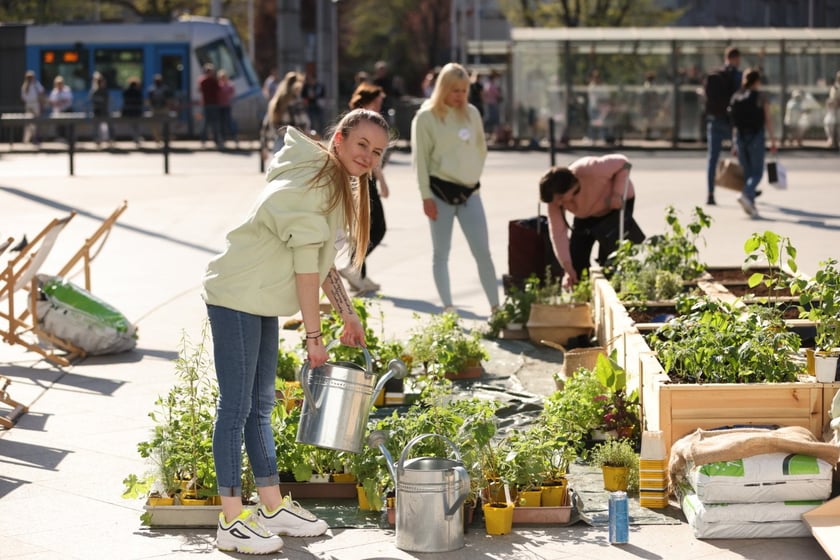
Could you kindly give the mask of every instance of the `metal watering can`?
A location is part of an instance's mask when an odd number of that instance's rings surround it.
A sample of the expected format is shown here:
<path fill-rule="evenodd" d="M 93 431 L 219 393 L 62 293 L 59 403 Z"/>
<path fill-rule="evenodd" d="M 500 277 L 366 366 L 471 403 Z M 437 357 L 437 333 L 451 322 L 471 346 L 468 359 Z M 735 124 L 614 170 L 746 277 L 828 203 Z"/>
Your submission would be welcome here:
<path fill-rule="evenodd" d="M 464 547 L 463 504 L 470 492 L 470 479 L 455 445 L 446 437 L 436 434 L 423 434 L 412 439 L 405 447 L 398 462 L 394 463 L 385 445 L 388 435 L 384 430 L 372 431 L 368 438 L 368 445 L 379 449 L 385 457 L 396 488 L 396 547 L 402 550 L 418 552 L 443 552 L 456 550 Z M 446 442 L 455 456 L 455 460 L 433 457 L 408 458 L 411 448 L 418 442 L 428 437 L 437 437 Z"/>
<path fill-rule="evenodd" d="M 356 453 L 360 452 L 371 407 L 376 397 L 389 379 L 406 377 L 408 371 L 402 360 L 394 359 L 389 362 L 389 371 L 377 380 L 372 370 L 372 362 L 368 350 L 362 348 L 366 363 L 366 369 L 350 362 L 327 363 L 320 367 L 311 370 L 307 360 L 297 375 L 305 394 L 296 441 L 320 447 Z M 341 341 L 336 340 L 327 345 L 327 352 Z"/>

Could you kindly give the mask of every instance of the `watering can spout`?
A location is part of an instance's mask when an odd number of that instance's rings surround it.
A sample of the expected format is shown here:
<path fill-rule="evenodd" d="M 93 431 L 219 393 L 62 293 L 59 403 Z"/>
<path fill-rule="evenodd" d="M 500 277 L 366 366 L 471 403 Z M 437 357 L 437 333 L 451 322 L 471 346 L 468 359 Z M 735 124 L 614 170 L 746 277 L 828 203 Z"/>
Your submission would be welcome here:
<path fill-rule="evenodd" d="M 387 432 L 383 430 L 373 430 L 368 437 L 368 446 L 372 448 L 378 448 L 385 458 L 387 467 L 395 485 L 397 482 L 397 476 L 392 457 L 387 449 L 385 445 L 389 437 Z"/>
<path fill-rule="evenodd" d="M 391 360 L 388 365 L 388 371 L 383 375 L 379 379 L 373 390 L 372 394 L 374 399 L 380 392 L 383 389 L 386 382 L 393 378 L 402 379 L 408 375 L 408 371 L 407 367 L 403 361 L 395 358 Z"/>

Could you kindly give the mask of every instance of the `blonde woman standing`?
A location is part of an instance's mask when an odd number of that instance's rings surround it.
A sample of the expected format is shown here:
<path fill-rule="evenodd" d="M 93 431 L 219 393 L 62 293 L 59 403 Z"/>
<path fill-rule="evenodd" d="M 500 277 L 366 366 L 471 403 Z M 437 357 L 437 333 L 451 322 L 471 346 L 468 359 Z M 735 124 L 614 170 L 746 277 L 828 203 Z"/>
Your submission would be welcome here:
<path fill-rule="evenodd" d="M 499 306 L 497 279 L 490 252 L 487 222 L 479 191 L 479 182 L 487 152 L 483 124 L 478 110 L 467 102 L 470 78 L 465 68 L 457 63 L 449 63 L 441 69 L 430 98 L 424 102 L 412 121 L 411 130 L 412 161 L 423 203 L 423 210 L 429 221 L 433 247 L 433 273 L 436 286 L 445 311 L 454 311 L 448 265 L 454 221 L 457 218 L 477 265 L 480 281 L 492 311 Z"/>
<path fill-rule="evenodd" d="M 277 361 L 279 317 L 301 313 L 305 330 L 307 360 L 314 370 L 328 360 L 320 329 L 319 298 L 322 289 L 345 325 L 340 340 L 346 345 L 365 346 L 365 332 L 334 265 L 339 238 L 350 240 L 356 266 L 361 264 L 368 244 L 369 222 L 368 179 L 389 145 L 389 127 L 379 113 L 358 109 L 344 115 L 326 147 L 291 127 L 286 134 L 285 147 L 273 157 L 267 173 L 267 184 L 247 217 L 227 235 L 227 249 L 209 263 L 203 282 L 203 294 L 211 327 L 219 395 L 213 438 L 213 451 L 218 490 L 222 502 L 217 531 L 217 549 L 245 553 L 273 553 L 284 545 L 279 535 L 314 537 L 323 534 L 329 526 L 280 492 L 277 460 L 271 422 Z M 244 442 L 261 503 L 255 512 L 242 508 L 242 447 Z"/>

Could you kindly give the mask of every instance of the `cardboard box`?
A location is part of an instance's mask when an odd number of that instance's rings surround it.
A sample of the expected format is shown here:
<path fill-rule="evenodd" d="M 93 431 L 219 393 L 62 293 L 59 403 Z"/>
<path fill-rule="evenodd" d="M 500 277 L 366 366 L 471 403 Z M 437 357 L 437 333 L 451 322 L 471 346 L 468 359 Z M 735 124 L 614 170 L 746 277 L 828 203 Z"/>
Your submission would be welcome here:
<path fill-rule="evenodd" d="M 804 514 L 803 519 L 810 528 L 813 535 L 832 560 L 840 560 L 840 498 L 835 498 L 826 502 L 822 505 Z"/>

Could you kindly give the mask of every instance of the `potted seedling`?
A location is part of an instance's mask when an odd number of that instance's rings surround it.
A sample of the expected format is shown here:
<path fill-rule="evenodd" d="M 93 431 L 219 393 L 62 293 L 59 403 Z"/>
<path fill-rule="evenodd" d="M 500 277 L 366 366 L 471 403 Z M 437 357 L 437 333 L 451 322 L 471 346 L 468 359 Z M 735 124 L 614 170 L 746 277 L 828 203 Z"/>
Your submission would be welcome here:
<path fill-rule="evenodd" d="M 605 491 L 620 491 L 635 490 L 628 485 L 630 480 L 638 480 L 638 475 L 631 475 L 632 470 L 638 471 L 638 457 L 633 446 L 627 439 L 610 439 L 597 445 L 592 449 L 590 457 L 591 463 L 596 466 L 601 467 L 603 474 Z"/>
<path fill-rule="evenodd" d="M 452 313 L 443 313 L 432 316 L 414 328 L 410 336 L 407 347 L 415 362 L 423 365 L 425 374 L 432 377 L 454 379 L 467 379 L 480 377 L 482 372 L 481 362 L 490 358 L 481 341 L 481 333 L 477 330 L 467 330 L 460 325 L 458 314 Z M 419 315 L 414 317 L 419 320 Z"/>

